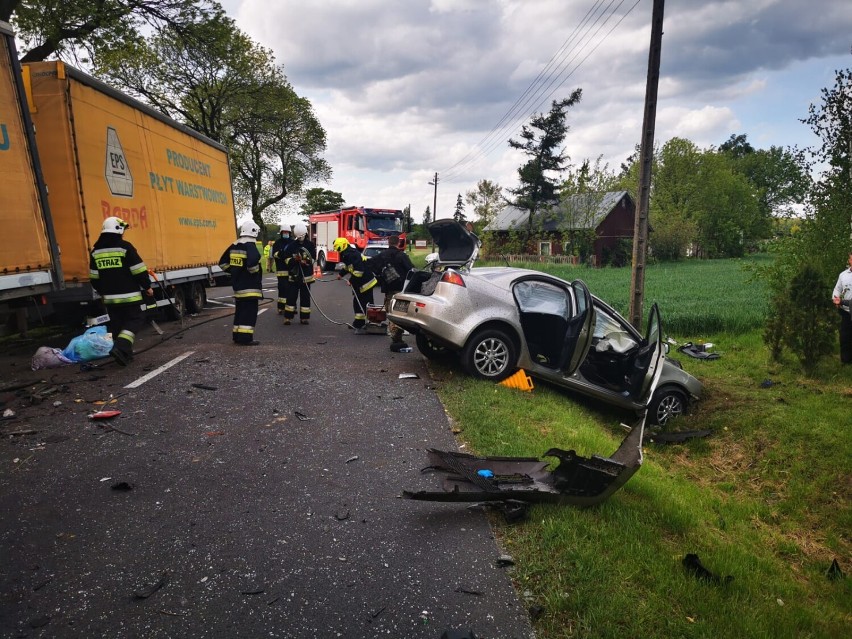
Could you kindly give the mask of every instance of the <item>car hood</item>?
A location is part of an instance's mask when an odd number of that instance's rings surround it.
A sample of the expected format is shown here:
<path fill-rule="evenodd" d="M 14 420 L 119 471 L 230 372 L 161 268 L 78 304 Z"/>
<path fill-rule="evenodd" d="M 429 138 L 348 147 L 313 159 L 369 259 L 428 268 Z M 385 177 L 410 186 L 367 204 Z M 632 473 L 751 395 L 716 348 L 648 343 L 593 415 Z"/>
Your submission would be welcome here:
<path fill-rule="evenodd" d="M 468 231 L 464 226 L 452 219 L 440 219 L 428 225 L 428 229 L 438 249 L 438 266 L 446 266 L 459 267 L 472 264 L 477 258 L 480 243 L 477 237 Z"/>

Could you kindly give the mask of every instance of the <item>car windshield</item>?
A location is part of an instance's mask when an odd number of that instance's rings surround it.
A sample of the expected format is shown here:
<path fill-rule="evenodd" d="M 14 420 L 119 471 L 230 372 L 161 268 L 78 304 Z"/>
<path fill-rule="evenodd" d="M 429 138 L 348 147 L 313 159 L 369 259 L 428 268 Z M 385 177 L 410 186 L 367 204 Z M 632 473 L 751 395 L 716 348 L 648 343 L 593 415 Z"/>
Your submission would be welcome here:
<path fill-rule="evenodd" d="M 394 232 L 398 233 L 402 232 L 402 221 L 400 218 L 387 216 L 371 216 L 367 218 L 367 226 L 369 231 L 376 232 Z"/>

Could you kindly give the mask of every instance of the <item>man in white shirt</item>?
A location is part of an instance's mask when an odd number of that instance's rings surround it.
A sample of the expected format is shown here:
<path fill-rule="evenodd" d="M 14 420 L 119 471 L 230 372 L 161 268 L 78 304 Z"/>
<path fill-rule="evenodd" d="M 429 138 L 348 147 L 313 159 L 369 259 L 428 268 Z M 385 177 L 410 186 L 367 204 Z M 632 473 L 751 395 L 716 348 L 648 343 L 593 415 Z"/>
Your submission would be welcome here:
<path fill-rule="evenodd" d="M 852 251 L 849 252 L 848 259 L 849 267 L 840 273 L 832 294 L 833 302 L 838 309 L 841 316 L 840 335 L 840 352 L 841 362 L 845 364 L 852 364 Z"/>

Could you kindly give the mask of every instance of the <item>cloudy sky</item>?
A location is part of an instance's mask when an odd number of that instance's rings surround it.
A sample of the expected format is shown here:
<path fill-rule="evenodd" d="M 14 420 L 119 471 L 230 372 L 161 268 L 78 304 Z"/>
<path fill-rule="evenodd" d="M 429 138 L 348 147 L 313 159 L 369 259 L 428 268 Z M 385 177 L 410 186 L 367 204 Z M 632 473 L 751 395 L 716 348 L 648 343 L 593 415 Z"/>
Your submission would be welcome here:
<path fill-rule="evenodd" d="M 331 182 L 322 186 L 342 193 L 348 204 L 394 208 L 410 205 L 416 222 L 433 202 L 432 176 L 438 172 L 437 217 L 451 217 L 458 193 L 463 195 L 484 178 L 512 188 L 523 157 L 506 145 L 532 114 L 549 111 L 550 103 L 581 87 L 582 101 L 568 110 L 565 146 L 573 164 L 601 156 L 615 170 L 640 142 L 653 0 L 226 0 L 222 4 L 244 32 L 274 52 L 297 93 L 310 99 L 328 135 L 327 158 L 335 171 Z M 852 7 L 849 0 L 667 0 L 665 11 L 656 129 L 657 144 L 679 135 L 704 148 L 724 142 L 732 134 L 745 133 L 753 147 L 808 146 L 817 142 L 802 120 L 823 89 L 834 85 L 834 70 L 852 67 Z"/>

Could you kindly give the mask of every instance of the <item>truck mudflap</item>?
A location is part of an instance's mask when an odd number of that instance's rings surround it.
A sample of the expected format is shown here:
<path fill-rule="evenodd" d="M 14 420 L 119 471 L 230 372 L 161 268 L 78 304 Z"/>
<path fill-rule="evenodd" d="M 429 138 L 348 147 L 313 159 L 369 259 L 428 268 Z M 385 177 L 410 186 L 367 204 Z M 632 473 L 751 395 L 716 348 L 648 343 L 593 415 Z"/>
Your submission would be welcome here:
<path fill-rule="evenodd" d="M 645 421 L 644 415 L 630 430 L 618 449 L 609 457 L 577 455 L 575 451 L 553 448 L 544 453 L 543 457 L 554 457 L 559 462 L 552 471 L 547 470 L 550 462 L 528 457 L 479 457 L 468 454 L 428 449 L 429 464 L 422 472 L 441 474 L 442 491 L 403 491 L 403 497 L 418 500 L 449 502 L 517 501 L 539 503 L 552 503 L 585 507 L 604 502 L 633 476 L 642 464 L 642 443 Z"/>

